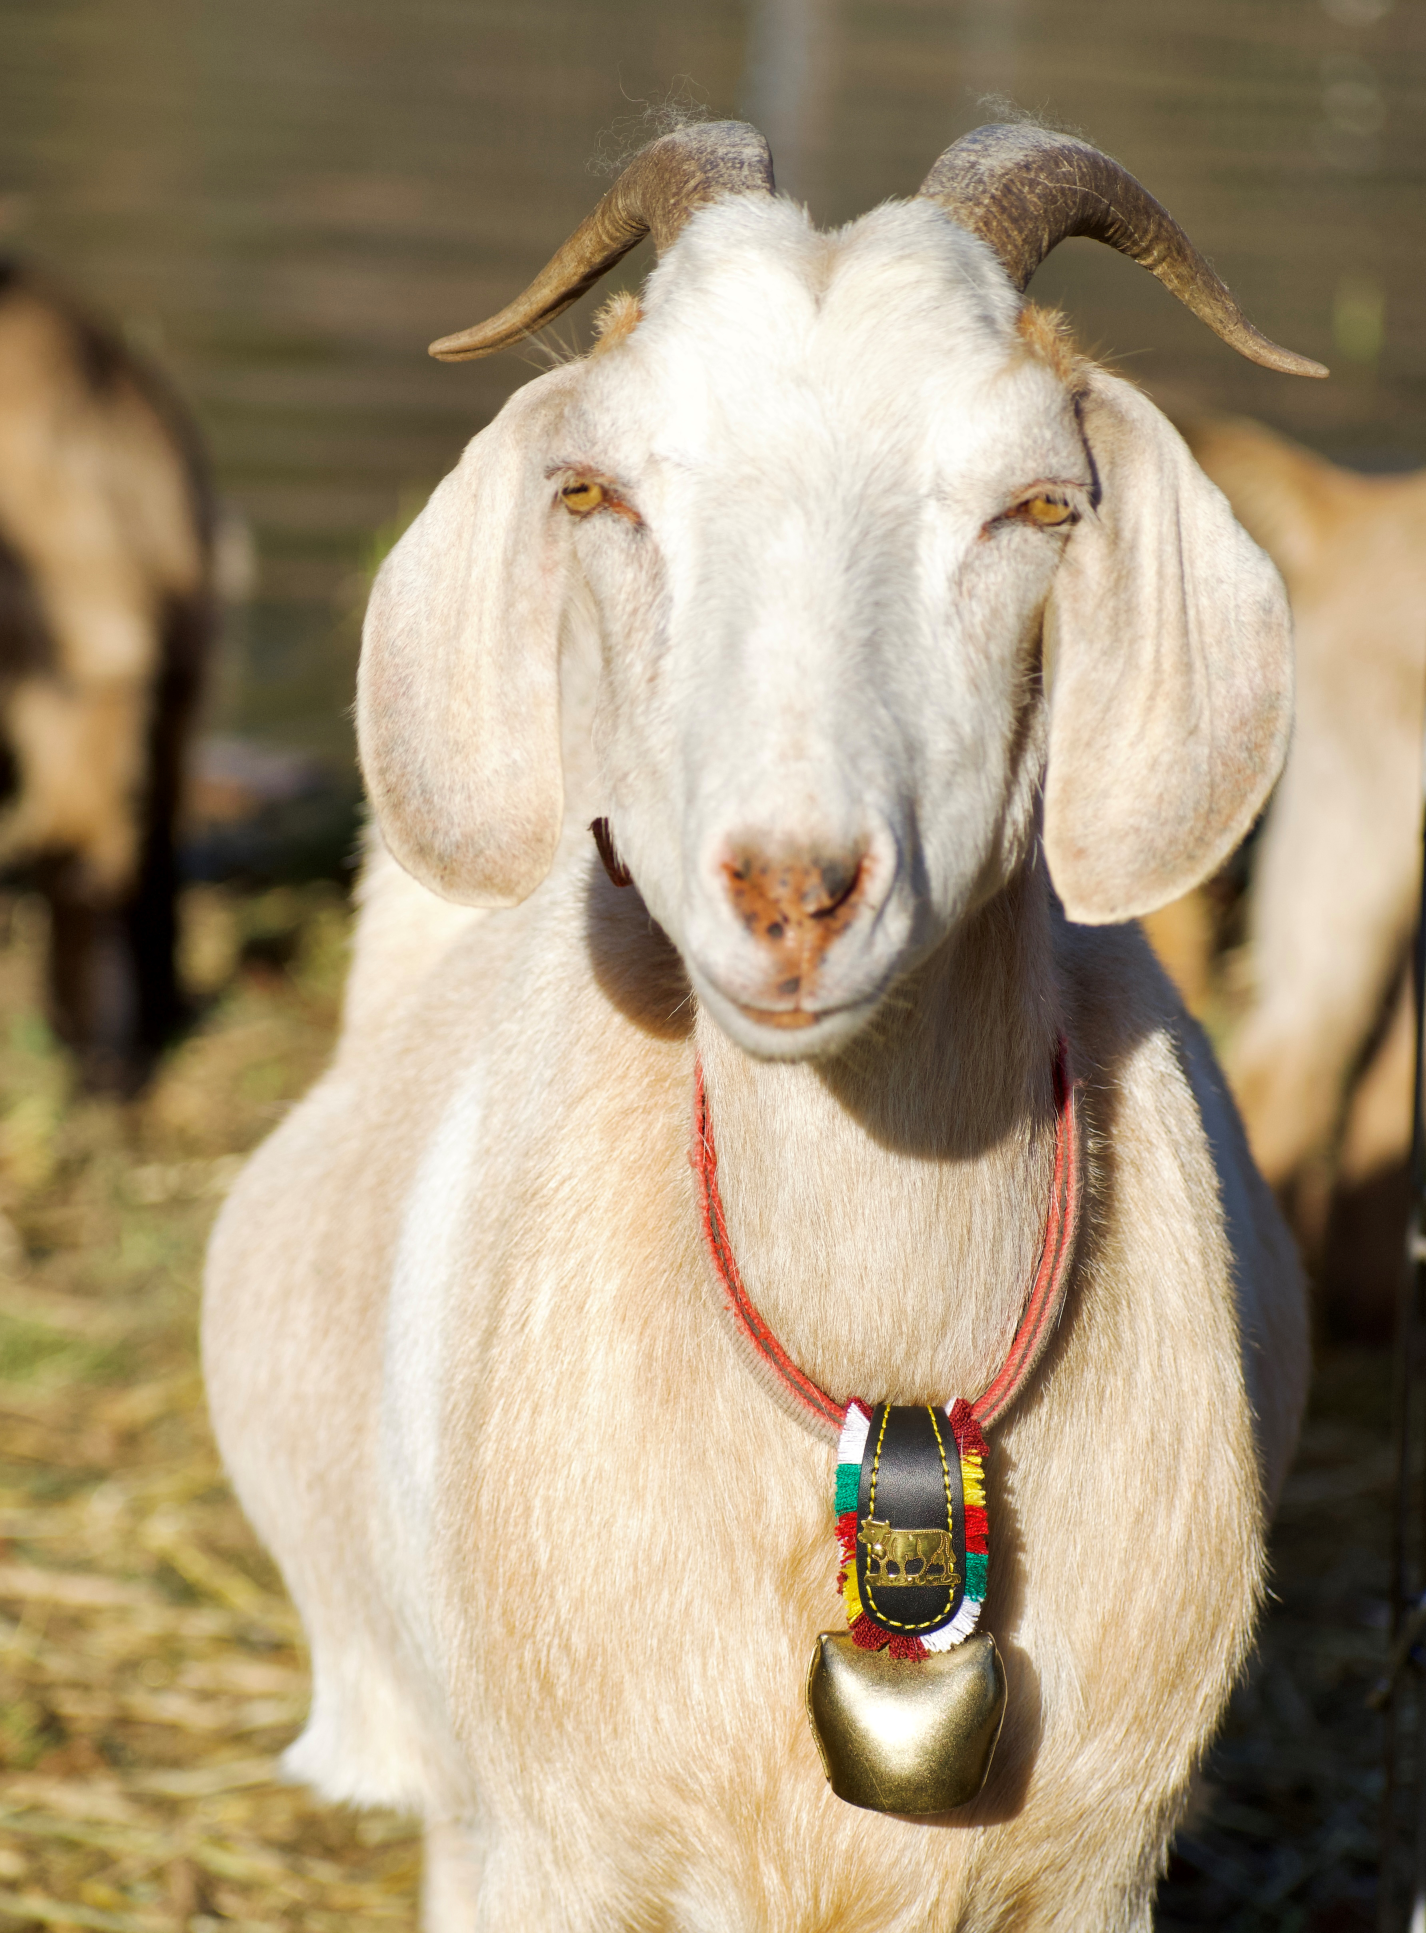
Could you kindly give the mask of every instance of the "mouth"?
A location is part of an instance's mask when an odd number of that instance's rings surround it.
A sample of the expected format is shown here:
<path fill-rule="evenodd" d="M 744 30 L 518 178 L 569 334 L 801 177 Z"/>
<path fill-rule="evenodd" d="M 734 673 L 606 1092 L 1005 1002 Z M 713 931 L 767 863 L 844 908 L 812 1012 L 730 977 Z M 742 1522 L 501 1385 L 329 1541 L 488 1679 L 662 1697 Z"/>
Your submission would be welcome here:
<path fill-rule="evenodd" d="M 880 989 L 853 1001 L 815 1007 L 799 1004 L 765 1007 L 734 998 L 696 972 L 693 979 L 699 997 L 724 1031 L 755 1057 L 775 1060 L 817 1058 L 840 1050 L 865 1025 L 880 1002 Z"/>
<path fill-rule="evenodd" d="M 784 1031 L 798 1030 L 813 1026 L 829 1015 L 800 1007 L 784 1009 L 764 1009 L 740 1003 L 734 1003 L 742 1016 L 754 1024 Z"/>

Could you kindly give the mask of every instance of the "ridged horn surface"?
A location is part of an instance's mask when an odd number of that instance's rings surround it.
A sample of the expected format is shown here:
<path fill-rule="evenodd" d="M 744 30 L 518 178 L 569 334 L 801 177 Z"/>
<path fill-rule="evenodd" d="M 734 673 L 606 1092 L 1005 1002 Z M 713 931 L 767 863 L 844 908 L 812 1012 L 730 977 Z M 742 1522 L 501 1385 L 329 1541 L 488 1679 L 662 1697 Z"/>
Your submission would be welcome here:
<path fill-rule="evenodd" d="M 435 341 L 428 352 L 438 360 L 455 361 L 479 358 L 513 345 L 556 319 L 647 234 L 662 255 L 694 212 L 709 202 L 734 193 L 774 193 L 772 162 L 766 139 L 753 127 L 736 121 L 689 125 L 657 140 L 639 152 L 592 211 L 520 296 L 487 322 Z"/>
<path fill-rule="evenodd" d="M 1075 137 L 1027 125 L 991 124 L 962 137 L 940 156 L 918 193 L 938 203 L 955 222 L 981 237 L 995 250 L 1016 288 L 1023 291 L 1037 268 L 1061 240 L 1082 235 L 1102 242 L 1143 265 L 1230 346 L 1252 361 L 1283 373 L 1324 378 L 1329 372 L 1322 364 L 1274 344 L 1249 323 L 1230 291 L 1169 212 L 1121 165 Z"/>

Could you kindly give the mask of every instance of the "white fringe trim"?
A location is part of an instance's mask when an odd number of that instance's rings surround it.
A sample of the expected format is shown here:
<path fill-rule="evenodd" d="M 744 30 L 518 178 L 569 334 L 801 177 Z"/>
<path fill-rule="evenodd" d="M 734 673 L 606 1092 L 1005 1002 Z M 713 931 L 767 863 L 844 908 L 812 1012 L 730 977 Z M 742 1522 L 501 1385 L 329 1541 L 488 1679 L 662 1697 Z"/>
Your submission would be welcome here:
<path fill-rule="evenodd" d="M 966 1597 L 954 1619 L 947 1625 L 933 1633 L 922 1637 L 922 1642 L 929 1652 L 943 1652 L 953 1648 L 974 1632 L 981 1612 L 983 1601 Z"/>
<path fill-rule="evenodd" d="M 840 1436 L 837 1455 L 838 1464 L 849 1463 L 861 1465 L 870 1428 L 870 1416 L 866 1414 L 853 1403 L 849 1403 Z"/>

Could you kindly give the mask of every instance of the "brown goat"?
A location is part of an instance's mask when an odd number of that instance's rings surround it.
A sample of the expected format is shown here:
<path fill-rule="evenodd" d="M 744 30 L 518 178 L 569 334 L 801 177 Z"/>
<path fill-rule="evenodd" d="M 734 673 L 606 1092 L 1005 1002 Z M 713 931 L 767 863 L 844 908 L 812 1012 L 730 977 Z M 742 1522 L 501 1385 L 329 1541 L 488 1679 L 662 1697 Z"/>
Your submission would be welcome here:
<path fill-rule="evenodd" d="M 1293 744 L 1254 854 L 1247 923 L 1254 990 L 1226 1062 L 1257 1160 L 1265 1176 L 1290 1202 L 1301 1240 L 1317 1256 L 1324 1295 L 1335 1327 L 1380 1334 L 1388 1327 L 1400 1266 L 1405 1160 L 1410 1134 L 1411 1032 L 1406 958 L 1418 891 L 1423 723 L 1426 719 L 1426 475 L 1365 476 L 1342 469 L 1251 421 L 1207 416 L 1181 426 L 1195 457 L 1281 571 L 1294 612 L 1298 704 Z M 1206 985 L 1215 926 L 1200 904 L 1184 901 L 1154 917 L 1151 935 L 1189 999 Z"/>
<path fill-rule="evenodd" d="M 176 967 L 174 827 L 188 737 L 212 629 L 212 508 L 196 431 L 169 389 L 109 331 L 28 267 L 0 265 L 0 866 L 25 869 L 44 893 L 51 911 L 48 987 L 50 1018 L 92 1087 L 133 1091 L 183 1017 Z"/>

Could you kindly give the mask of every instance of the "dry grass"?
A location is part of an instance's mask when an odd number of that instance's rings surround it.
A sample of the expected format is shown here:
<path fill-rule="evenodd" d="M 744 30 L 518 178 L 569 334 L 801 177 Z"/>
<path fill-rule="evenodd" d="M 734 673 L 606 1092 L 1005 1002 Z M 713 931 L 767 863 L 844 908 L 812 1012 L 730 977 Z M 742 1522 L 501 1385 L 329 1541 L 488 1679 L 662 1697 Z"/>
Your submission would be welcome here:
<path fill-rule="evenodd" d="M 1375 1925 L 1374 1884 L 1382 1787 L 1383 1724 L 1366 1702 L 1385 1667 L 1393 1461 L 1389 1420 L 1389 1361 L 1384 1353 L 1336 1351 L 1320 1356 L 1311 1406 L 1295 1465 L 1279 1506 L 1272 1542 L 1272 1591 L 1253 1669 L 1235 1696 L 1222 1734 L 1210 1758 L 1201 1804 L 1182 1832 L 1159 1903 L 1159 1933 L 1212 1928 L 1217 1933 L 1367 1933 Z"/>
<path fill-rule="evenodd" d="M 242 1156 L 307 1086 L 330 1048 L 345 957 L 346 913 L 335 892 L 317 888 L 247 898 L 207 888 L 188 896 L 190 969 L 215 995 L 206 1024 L 175 1054 L 149 1098 L 131 1109 L 76 1100 L 35 1007 L 40 915 L 26 901 L 0 910 L 0 1926 L 196 1930 L 414 1925 L 419 1846 L 409 1822 L 326 1807 L 273 1779 L 274 1758 L 299 1727 L 307 1695 L 306 1663 L 293 1613 L 225 1487 L 203 1413 L 195 1340 L 200 1255 L 215 1206 Z M 1383 1661 L 1389 1470 L 1385 1358 L 1337 1355 L 1321 1361 L 1313 1412 L 1274 1537 L 1274 1593 L 1254 1674 L 1238 1696 L 1161 1896 L 1160 1926 L 1240 1933 L 1348 1933 L 1370 1922 L 1380 1741 L 1364 1699 Z"/>
<path fill-rule="evenodd" d="M 206 1422 L 196 1355 L 198 1280 L 207 1226 L 240 1159 L 310 1082 L 330 1046 L 345 952 L 346 915 L 336 894 L 319 889 L 247 899 L 202 888 L 187 900 L 187 943 L 197 977 L 216 994 L 205 1025 L 173 1057 L 149 1097 L 132 1108 L 76 1100 L 35 1005 L 41 913 L 28 901 L 8 907 L 9 944 L 0 949 L 0 1901 L 0 1925 L 114 1929 L 412 1926 L 419 1850 L 410 1822 L 324 1807 L 274 1779 L 274 1759 L 299 1728 L 307 1698 L 307 1667 L 294 1614 L 225 1486 Z"/>

